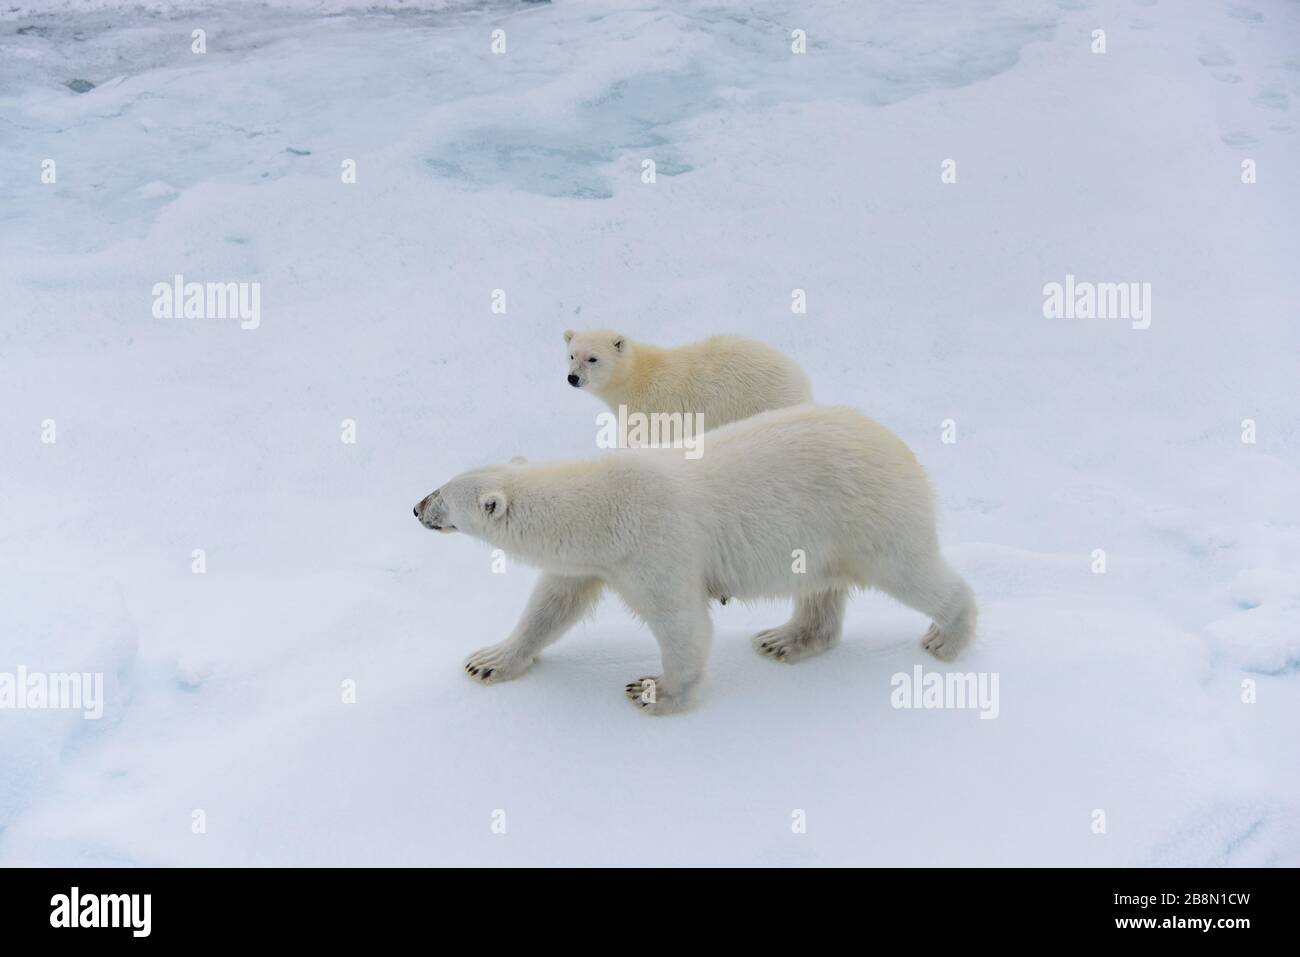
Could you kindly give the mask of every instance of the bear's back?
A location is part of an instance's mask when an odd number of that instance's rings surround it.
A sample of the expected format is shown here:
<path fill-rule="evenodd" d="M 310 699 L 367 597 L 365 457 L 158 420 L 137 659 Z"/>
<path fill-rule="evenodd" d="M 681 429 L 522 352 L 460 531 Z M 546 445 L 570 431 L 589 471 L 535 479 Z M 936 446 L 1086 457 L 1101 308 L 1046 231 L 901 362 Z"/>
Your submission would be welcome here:
<path fill-rule="evenodd" d="M 705 429 L 714 429 L 765 412 L 812 401 L 809 380 L 797 364 L 777 350 L 759 341 L 738 336 L 720 335 L 662 352 L 653 363 L 642 383 L 640 411 L 694 414 L 703 413 Z"/>
<path fill-rule="evenodd" d="M 851 407 L 804 405 L 764 412 L 705 433 L 701 438 L 702 450 L 696 460 L 683 460 L 680 464 L 688 480 L 706 485 L 715 496 L 749 495 L 762 501 L 783 496 L 813 502 L 820 496 L 838 494 L 853 499 L 881 500 L 896 497 L 910 506 L 930 498 L 929 483 L 923 469 L 907 445 L 889 430 Z"/>

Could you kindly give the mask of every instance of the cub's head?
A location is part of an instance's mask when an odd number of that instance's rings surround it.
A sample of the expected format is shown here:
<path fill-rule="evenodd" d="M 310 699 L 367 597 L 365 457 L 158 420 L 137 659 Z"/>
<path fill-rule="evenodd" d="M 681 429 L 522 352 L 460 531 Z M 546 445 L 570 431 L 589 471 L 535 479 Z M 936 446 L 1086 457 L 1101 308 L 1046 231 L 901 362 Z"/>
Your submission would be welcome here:
<path fill-rule="evenodd" d="M 598 392 L 617 376 L 621 364 L 627 356 L 630 344 L 623 334 L 607 330 L 575 331 L 569 330 L 563 333 L 568 352 L 568 383 L 575 388 L 586 387 Z"/>
<path fill-rule="evenodd" d="M 442 532 L 460 531 L 491 543 L 501 539 L 510 505 L 510 475 L 512 467 L 526 462 L 523 458 L 514 458 L 509 465 L 490 466 L 462 473 L 425 497 L 414 507 L 414 515 L 424 527 Z"/>

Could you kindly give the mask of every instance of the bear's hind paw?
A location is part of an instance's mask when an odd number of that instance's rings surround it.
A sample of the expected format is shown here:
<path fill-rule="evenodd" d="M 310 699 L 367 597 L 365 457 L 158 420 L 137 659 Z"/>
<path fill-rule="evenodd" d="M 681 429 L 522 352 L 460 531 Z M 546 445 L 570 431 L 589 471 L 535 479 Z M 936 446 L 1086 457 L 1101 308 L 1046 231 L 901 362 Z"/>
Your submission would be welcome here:
<path fill-rule="evenodd" d="M 657 677 L 645 677 L 629 683 L 625 686 L 625 695 L 645 713 L 662 715 L 681 710 L 684 704 L 680 696 L 665 693 L 660 686 L 661 679 Z"/>
<path fill-rule="evenodd" d="M 644 704 L 652 703 L 656 697 L 658 679 L 654 677 L 645 677 L 628 683 L 625 687 L 625 693 L 629 699 Z"/>
<path fill-rule="evenodd" d="M 785 663 L 792 663 L 828 650 L 835 642 L 808 630 L 797 628 L 788 624 L 777 628 L 768 629 L 758 633 L 751 639 L 753 646 L 758 653 L 770 659 Z"/>

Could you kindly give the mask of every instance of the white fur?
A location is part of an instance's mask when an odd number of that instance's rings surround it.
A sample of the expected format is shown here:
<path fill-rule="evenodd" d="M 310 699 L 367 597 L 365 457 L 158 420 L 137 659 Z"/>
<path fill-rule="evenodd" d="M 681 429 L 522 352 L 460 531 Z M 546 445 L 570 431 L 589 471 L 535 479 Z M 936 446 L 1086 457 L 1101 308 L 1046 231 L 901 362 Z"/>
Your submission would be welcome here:
<path fill-rule="evenodd" d="M 516 677 L 593 606 L 606 586 L 648 623 L 661 648 L 663 675 L 630 683 L 626 692 L 646 710 L 662 714 L 685 706 L 703 677 L 711 636 L 709 596 L 723 594 L 749 599 L 794 596 L 796 609 L 789 623 L 754 636 L 759 652 L 788 663 L 825 650 L 838 640 L 848 593 L 856 587 L 875 587 L 930 616 L 935 624 L 923 640 L 924 648 L 944 660 L 954 657 L 973 638 L 976 610 L 971 589 L 941 557 L 935 530 L 933 496 L 923 469 L 903 442 L 877 423 L 852 409 L 806 405 L 769 412 L 715 430 L 704 457 L 694 461 L 673 449 L 639 449 L 588 460 L 532 465 L 523 462 L 468 471 L 432 493 L 415 508 L 425 527 L 464 531 L 545 571 L 517 628 L 504 643 L 476 652 L 465 665 L 471 676 L 490 682 Z M 806 554 L 806 572 L 794 572 L 795 549 Z"/>
<path fill-rule="evenodd" d="M 812 402 L 809 380 L 798 365 L 778 351 L 759 341 L 735 336 L 718 336 L 674 348 L 662 348 L 633 341 L 619 333 L 602 329 L 580 332 L 566 331 L 570 383 L 594 393 L 617 412 L 621 404 L 633 413 L 701 413 L 706 430 L 774 409 Z"/>

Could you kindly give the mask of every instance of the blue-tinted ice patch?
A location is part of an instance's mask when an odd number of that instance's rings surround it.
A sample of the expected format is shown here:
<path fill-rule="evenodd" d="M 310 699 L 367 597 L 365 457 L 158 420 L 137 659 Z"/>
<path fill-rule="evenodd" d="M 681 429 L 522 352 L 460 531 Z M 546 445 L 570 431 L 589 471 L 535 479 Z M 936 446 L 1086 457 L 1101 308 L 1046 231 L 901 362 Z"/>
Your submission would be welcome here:
<path fill-rule="evenodd" d="M 60 182 L 46 191 L 0 187 L 0 205 L 22 218 L 49 214 L 51 198 L 76 208 L 50 221 L 48 240 L 56 248 L 98 248 L 107 235 L 141 234 L 175 195 L 150 194 L 149 183 L 168 182 L 179 196 L 206 181 L 264 184 L 289 175 L 336 176 L 338 156 L 372 155 L 412 136 L 425 173 L 459 188 L 512 190 L 579 200 L 611 198 L 645 159 L 654 159 L 658 176 L 685 175 L 717 153 L 716 146 L 691 123 L 701 116 L 841 99 L 879 107 L 931 90 L 966 86 L 1012 68 L 1026 44 L 1051 39 L 1056 20 L 1006 0 L 936 21 L 901 0 L 872 5 L 779 3 L 722 8 L 671 1 L 652 11 L 613 2 L 576 7 L 497 1 L 425 6 L 408 13 L 313 15 L 311 8 L 205 7 L 208 53 L 196 56 L 189 47 L 194 16 L 149 16 L 121 10 L 42 18 L 0 38 L 0 91 L 0 129 L 0 184 L 22 183 L 31 154 L 60 160 Z M 486 38 L 498 25 L 508 33 L 509 53 L 492 56 Z M 330 96 L 321 96 L 317 62 L 335 64 Z M 806 32 L 807 53 L 791 52 L 793 24 Z"/>
<path fill-rule="evenodd" d="M 461 159 L 430 158 L 425 161 L 426 167 L 438 177 L 466 186 L 485 188 L 504 185 L 525 191 L 549 196 L 588 199 L 609 198 L 614 194 L 607 181 L 594 167 L 612 158 L 612 151 L 603 152 L 580 146 L 543 146 L 530 139 L 491 142 L 477 141 L 460 141 L 449 146 L 448 153 Z"/>
<path fill-rule="evenodd" d="M 741 103 L 750 110 L 838 97 L 882 107 L 931 90 L 957 88 L 984 80 L 1015 66 L 1025 44 L 1050 40 L 1056 22 L 1039 17 L 989 16 L 926 27 L 924 42 L 917 42 L 915 14 L 904 5 L 884 5 L 865 18 L 860 10 L 808 11 L 791 3 L 750 17 L 737 10 L 701 10 L 673 3 L 654 23 L 656 41 L 690 50 L 676 70 L 636 69 L 647 61 L 632 30 L 634 14 L 622 10 L 587 20 L 607 26 L 608 55 L 625 59 L 630 75 L 612 77 L 604 88 L 563 110 L 562 122 L 520 127 L 514 105 L 484 112 L 472 129 L 452 136 L 424 161 L 433 174 L 469 188 L 504 187 L 551 196 L 604 199 L 614 194 L 609 168 L 616 160 L 638 152 L 655 161 L 657 175 L 673 176 L 688 172 L 712 151 L 689 131 L 690 120 Z M 808 53 L 792 53 L 789 23 L 804 29 Z"/>
<path fill-rule="evenodd" d="M 699 77 L 679 74 L 643 74 L 617 81 L 601 94 L 576 105 L 573 126 L 564 130 L 508 127 L 502 128 L 485 127 L 443 145 L 439 152 L 425 160 L 426 167 L 438 176 L 469 187 L 502 186 L 554 197 L 601 199 L 615 195 L 606 168 L 625 152 L 642 151 L 656 163 L 656 175 L 675 176 L 692 169 L 675 151 L 669 131 L 670 125 L 702 108 Z"/>

